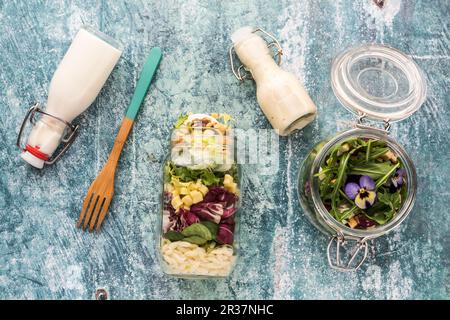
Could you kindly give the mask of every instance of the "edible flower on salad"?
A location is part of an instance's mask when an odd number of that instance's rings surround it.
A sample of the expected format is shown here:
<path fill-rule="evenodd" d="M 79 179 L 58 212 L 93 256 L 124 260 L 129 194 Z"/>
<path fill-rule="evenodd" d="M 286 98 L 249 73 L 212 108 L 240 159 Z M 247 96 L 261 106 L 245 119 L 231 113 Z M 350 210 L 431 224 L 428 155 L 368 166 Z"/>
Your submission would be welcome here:
<path fill-rule="evenodd" d="M 364 137 L 351 137 L 331 147 L 319 169 L 313 176 L 317 179 L 319 195 L 325 208 L 331 216 L 341 223 L 351 228 L 366 229 L 377 227 L 389 223 L 400 210 L 408 195 L 407 180 L 407 174 L 402 160 L 390 147 L 387 141 L 380 140 Z M 310 184 L 305 183 L 305 193 L 311 195 Z"/>
<path fill-rule="evenodd" d="M 375 183 L 371 177 L 364 175 L 359 179 L 359 184 L 352 182 L 347 183 L 345 187 L 345 193 L 350 199 L 355 201 L 355 203 L 358 207 L 362 209 L 366 209 L 372 206 L 376 199 L 375 187 Z"/>
<path fill-rule="evenodd" d="M 402 186 L 406 175 L 406 170 L 404 169 L 398 169 L 391 179 L 392 185 L 397 189 Z"/>

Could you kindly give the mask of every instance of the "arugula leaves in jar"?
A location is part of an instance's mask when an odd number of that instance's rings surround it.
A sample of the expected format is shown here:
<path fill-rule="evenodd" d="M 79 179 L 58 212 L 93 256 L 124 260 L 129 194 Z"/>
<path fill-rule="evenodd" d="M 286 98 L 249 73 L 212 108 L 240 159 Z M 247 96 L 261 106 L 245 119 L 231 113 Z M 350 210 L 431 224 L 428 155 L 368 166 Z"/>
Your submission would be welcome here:
<path fill-rule="evenodd" d="M 366 229 L 385 224 L 392 220 L 400 209 L 406 197 L 406 172 L 401 161 L 387 145 L 385 141 L 361 138 L 351 138 L 333 147 L 327 155 L 319 172 L 315 175 L 319 180 L 319 194 L 324 205 L 331 215 L 340 222 L 352 228 Z"/>

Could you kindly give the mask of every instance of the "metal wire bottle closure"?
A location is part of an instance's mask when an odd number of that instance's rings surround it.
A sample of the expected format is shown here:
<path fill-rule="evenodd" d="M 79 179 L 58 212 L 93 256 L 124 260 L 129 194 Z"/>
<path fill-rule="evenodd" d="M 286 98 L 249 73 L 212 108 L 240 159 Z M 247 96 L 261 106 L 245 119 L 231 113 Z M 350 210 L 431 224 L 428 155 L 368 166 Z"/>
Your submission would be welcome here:
<path fill-rule="evenodd" d="M 22 134 L 28 119 L 34 126 L 35 122 L 35 114 L 39 113 L 52 118 L 64 124 L 66 128 L 66 132 L 65 136 L 61 140 L 64 144 L 59 153 L 58 153 L 51 159 L 45 161 L 45 164 L 50 165 L 56 162 L 62 155 L 73 143 L 80 125 L 73 125 L 62 119 L 56 116 L 50 114 L 46 112 L 39 108 L 39 103 L 36 103 L 29 109 L 21 125 L 16 142 L 16 144 L 23 152 L 27 149 L 21 145 L 21 140 Z"/>
<path fill-rule="evenodd" d="M 247 69 L 242 63 L 236 70 L 234 63 L 234 45 L 232 45 L 229 50 L 229 57 L 232 71 L 234 75 L 239 81 L 243 81 L 247 79 L 253 79 L 249 69 Z M 253 31 L 253 33 L 260 32 L 272 40 L 268 42 L 267 48 L 276 47 L 277 51 L 273 57 L 277 60 L 277 64 L 280 65 L 281 63 L 282 49 L 277 39 L 272 35 L 260 28 L 258 28 Z M 243 69 L 245 73 L 243 75 L 242 71 Z"/>

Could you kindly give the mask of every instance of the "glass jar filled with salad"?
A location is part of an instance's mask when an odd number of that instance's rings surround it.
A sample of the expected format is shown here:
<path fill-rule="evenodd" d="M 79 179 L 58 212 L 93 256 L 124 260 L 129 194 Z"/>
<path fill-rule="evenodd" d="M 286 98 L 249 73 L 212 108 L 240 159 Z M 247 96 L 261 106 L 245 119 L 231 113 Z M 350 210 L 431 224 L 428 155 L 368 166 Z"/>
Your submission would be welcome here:
<path fill-rule="evenodd" d="M 226 114 L 190 114 L 181 116 L 175 124 L 171 137 L 171 153 L 164 165 L 161 223 L 161 227 L 157 243 L 164 271 L 168 274 L 180 277 L 226 277 L 232 272 L 237 257 L 238 229 L 238 212 L 241 194 L 240 189 L 239 168 L 235 161 L 233 132 L 229 125 L 231 118 Z"/>
<path fill-rule="evenodd" d="M 401 120 L 411 115 L 421 106 L 426 97 L 426 84 L 421 71 L 411 58 L 397 50 L 386 46 L 371 44 L 351 49 L 342 53 L 334 59 L 331 72 L 333 90 L 339 101 L 349 110 L 358 115 L 358 121 L 353 129 L 340 133 L 317 144 L 304 161 L 299 173 L 298 185 L 299 199 L 306 216 L 321 231 L 331 236 L 327 251 L 329 266 L 342 271 L 352 271 L 358 269 L 364 261 L 368 252 L 368 240 L 376 238 L 394 229 L 405 219 L 412 209 L 416 196 L 416 172 L 412 160 L 398 142 L 388 135 L 391 122 Z M 384 127 L 380 128 L 367 125 L 366 119 L 384 122 Z"/>

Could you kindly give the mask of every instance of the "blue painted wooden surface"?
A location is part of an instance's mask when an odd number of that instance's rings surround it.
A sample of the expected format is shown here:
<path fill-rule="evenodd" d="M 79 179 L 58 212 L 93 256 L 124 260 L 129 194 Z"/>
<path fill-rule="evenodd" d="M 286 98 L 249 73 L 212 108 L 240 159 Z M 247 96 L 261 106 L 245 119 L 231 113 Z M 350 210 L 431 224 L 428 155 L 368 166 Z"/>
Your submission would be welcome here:
<path fill-rule="evenodd" d="M 96 288 L 106 288 L 113 299 L 270 298 L 292 299 L 313 298 L 392 298 L 405 299 L 450 298 L 450 217 L 448 209 L 450 172 L 449 51 L 449 1 L 387 1 L 381 10 L 370 1 L 288 1 L 220 2 L 200 0 L 182 1 L 36 1 L 2 0 L 0 4 L 0 132 L 1 136 L 0 167 L 0 298 L 92 299 Z M 280 171 L 274 176 L 257 177 L 251 170 L 245 171 L 246 196 L 242 218 L 242 257 L 230 279 L 193 281 L 173 279 L 162 274 L 156 260 L 153 240 L 158 212 L 159 173 L 172 123 L 182 111 L 226 111 L 238 118 L 240 127 L 270 128 L 256 104 L 254 83 L 239 84 L 231 73 L 227 58 L 231 31 L 243 25 L 259 26 L 275 34 L 280 40 L 285 52 L 283 65 L 302 79 L 319 109 L 318 119 L 306 129 L 280 141 Z M 419 184 L 418 198 L 412 214 L 397 231 L 376 240 L 366 264 L 356 273 L 337 273 L 328 267 L 325 255 L 326 238 L 312 227 L 303 215 L 296 196 L 297 171 L 307 151 L 320 139 L 348 127 L 353 119 L 338 103 L 331 91 L 329 71 L 332 57 L 344 48 L 364 42 L 380 42 L 394 46 L 414 57 L 425 73 L 429 89 L 428 100 L 414 116 L 393 126 L 392 134 L 409 152 L 417 165 Z M 14 145 L 19 125 L 29 105 L 35 101 L 45 102 L 49 80 L 78 28 L 84 24 L 97 28 L 124 43 L 124 55 L 100 96 L 91 108 L 77 120 L 82 130 L 73 147 L 57 164 L 40 171 L 31 168 L 18 158 L 18 151 Z M 115 198 L 100 235 L 85 234 L 74 228 L 86 189 L 105 161 L 132 93 L 141 64 L 152 46 L 163 47 L 164 59 L 120 161 Z"/>

